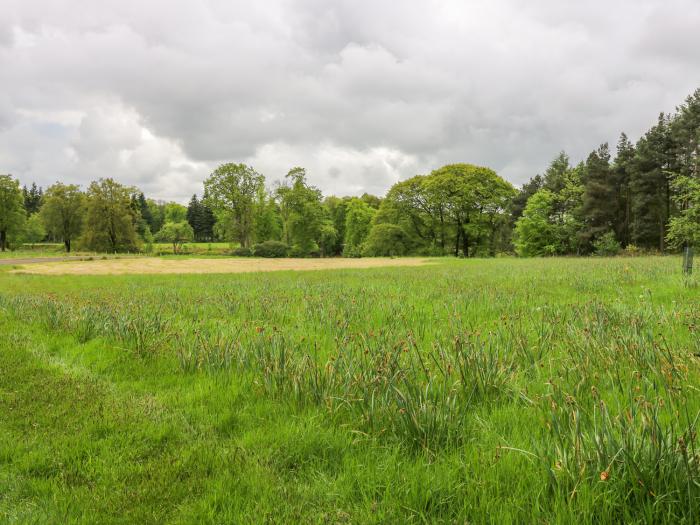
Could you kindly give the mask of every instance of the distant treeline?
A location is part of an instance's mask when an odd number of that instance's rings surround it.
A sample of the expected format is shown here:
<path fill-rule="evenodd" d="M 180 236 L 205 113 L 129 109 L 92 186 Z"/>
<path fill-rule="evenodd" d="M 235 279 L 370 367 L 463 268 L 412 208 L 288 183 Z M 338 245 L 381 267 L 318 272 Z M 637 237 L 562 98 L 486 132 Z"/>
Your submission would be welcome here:
<path fill-rule="evenodd" d="M 76 241 L 82 249 L 111 252 L 148 250 L 154 241 L 172 243 L 175 251 L 185 242 L 226 241 L 237 244 L 236 255 L 305 256 L 447 255 L 471 257 L 511 253 L 527 256 L 630 252 L 674 250 L 700 241 L 700 89 L 671 115 L 661 114 L 656 124 L 634 145 L 622 133 L 613 159 L 607 143 L 594 150 L 585 161 L 573 166 L 564 151 L 557 156 L 543 174 L 535 176 L 518 191 L 489 168 L 455 163 L 395 184 L 383 198 L 367 194 L 357 197 L 323 196 L 320 190 L 308 183 L 305 170 L 297 167 L 270 188 L 263 176 L 248 165 L 228 163 L 218 167 L 205 182 L 201 198 L 194 194 L 187 207 L 146 198 L 142 192 L 108 178 L 92 182 L 84 192 L 77 186 L 57 183 L 43 191 L 34 184 L 20 188 L 19 181 L 8 175 L 0 176 L 0 249 L 49 240 L 63 242 L 68 252 Z"/>

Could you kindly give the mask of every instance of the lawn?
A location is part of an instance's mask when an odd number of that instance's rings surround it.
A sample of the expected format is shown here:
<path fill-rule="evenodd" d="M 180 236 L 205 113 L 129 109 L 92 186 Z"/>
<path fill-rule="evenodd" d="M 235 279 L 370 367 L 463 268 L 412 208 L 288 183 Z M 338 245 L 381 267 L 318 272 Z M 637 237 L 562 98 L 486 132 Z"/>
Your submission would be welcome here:
<path fill-rule="evenodd" d="M 700 290 L 698 277 L 683 278 L 678 257 L 637 258 L 445 260 L 419 266 L 203 275 L 29 275 L 0 270 L 0 498 L 0 522 L 19 523 L 621 523 L 648 522 L 695 523 L 700 519 L 700 493 L 696 428 L 699 410 Z"/>

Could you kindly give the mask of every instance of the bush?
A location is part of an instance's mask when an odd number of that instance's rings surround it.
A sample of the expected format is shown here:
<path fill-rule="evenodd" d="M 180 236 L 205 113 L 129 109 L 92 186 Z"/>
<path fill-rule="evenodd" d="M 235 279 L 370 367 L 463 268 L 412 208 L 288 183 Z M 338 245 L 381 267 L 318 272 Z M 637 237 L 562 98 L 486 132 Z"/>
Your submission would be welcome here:
<path fill-rule="evenodd" d="M 306 257 L 306 253 L 300 246 L 296 245 L 292 247 L 291 247 L 289 251 L 289 257 L 296 258 L 302 258 Z"/>
<path fill-rule="evenodd" d="M 237 247 L 232 250 L 231 253 L 232 256 L 243 257 L 249 257 L 253 255 L 253 253 L 251 249 L 247 247 Z"/>
<path fill-rule="evenodd" d="M 363 254 L 362 253 L 362 246 L 348 246 L 347 244 L 343 251 L 343 257 L 348 258 L 361 258 Z"/>
<path fill-rule="evenodd" d="M 276 258 L 287 257 L 288 247 L 284 242 L 270 240 L 257 244 L 253 248 L 253 254 L 257 257 Z"/>
<path fill-rule="evenodd" d="M 624 255 L 629 256 L 640 256 L 644 254 L 643 250 L 637 246 L 633 244 L 630 244 L 625 247 L 624 251 Z"/>
<path fill-rule="evenodd" d="M 621 248 L 620 244 L 617 240 L 613 232 L 608 232 L 593 242 L 593 245 L 596 255 L 603 256 L 615 256 L 620 252 Z"/>

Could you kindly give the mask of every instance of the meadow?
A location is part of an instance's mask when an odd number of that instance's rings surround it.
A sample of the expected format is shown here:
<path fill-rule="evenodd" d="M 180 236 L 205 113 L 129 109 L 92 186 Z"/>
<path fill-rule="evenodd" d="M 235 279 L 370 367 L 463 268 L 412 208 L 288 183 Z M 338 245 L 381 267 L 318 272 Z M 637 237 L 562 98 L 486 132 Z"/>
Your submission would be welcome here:
<path fill-rule="evenodd" d="M 698 440 L 700 340 L 700 289 L 698 276 L 683 277 L 677 257 L 439 260 L 422 266 L 265 273 L 189 275 L 33 275 L 0 271 L 0 523 L 697 523 L 700 519 L 700 480 Z"/>

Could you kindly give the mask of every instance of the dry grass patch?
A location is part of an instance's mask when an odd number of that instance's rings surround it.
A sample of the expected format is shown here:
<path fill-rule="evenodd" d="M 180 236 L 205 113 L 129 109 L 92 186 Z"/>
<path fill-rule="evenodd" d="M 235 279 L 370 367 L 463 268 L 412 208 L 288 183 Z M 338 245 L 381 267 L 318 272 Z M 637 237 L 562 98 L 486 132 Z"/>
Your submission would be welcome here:
<path fill-rule="evenodd" d="M 291 270 L 298 271 L 340 269 L 357 269 L 396 266 L 419 266 L 430 262 L 424 258 L 375 258 L 353 259 L 336 258 L 330 259 L 273 259 L 251 258 L 213 259 L 198 258 L 182 259 L 140 258 L 136 259 L 102 260 L 93 261 L 42 263 L 28 265 L 12 272 L 51 275 L 106 275 L 129 274 L 188 274 L 266 272 Z"/>

